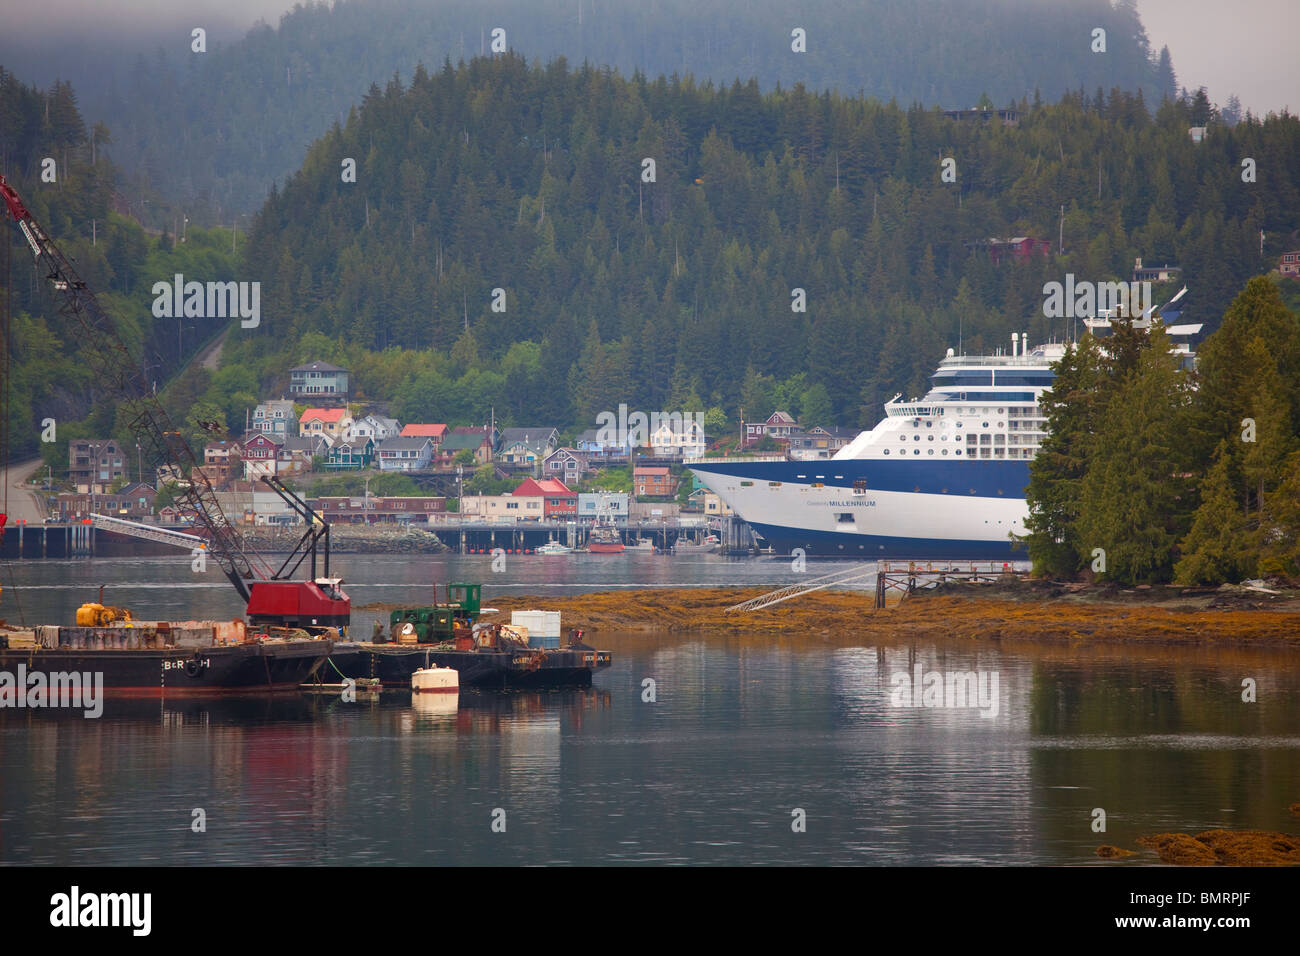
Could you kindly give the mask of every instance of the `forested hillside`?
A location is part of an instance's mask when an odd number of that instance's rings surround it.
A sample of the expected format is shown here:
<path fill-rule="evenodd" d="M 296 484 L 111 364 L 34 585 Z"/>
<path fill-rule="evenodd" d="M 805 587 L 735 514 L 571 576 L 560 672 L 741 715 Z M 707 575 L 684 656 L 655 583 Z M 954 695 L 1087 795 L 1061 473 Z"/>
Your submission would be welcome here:
<path fill-rule="evenodd" d="M 82 58 L 66 67 L 92 86 L 92 110 L 115 130 L 118 159 L 128 174 L 170 202 L 185 202 L 194 221 L 230 223 L 234 214 L 256 211 L 274 180 L 281 183 L 301 165 L 305 146 L 346 115 L 372 82 L 386 83 L 396 71 L 408 79 L 421 62 L 436 68 L 447 56 L 455 63 L 491 51 L 492 30 L 502 28 L 508 47 L 538 64 L 563 56 L 571 63 L 613 67 L 626 76 L 688 75 L 723 86 L 753 78 L 764 92 L 801 83 L 808 89 L 950 108 L 974 106 L 986 94 L 998 107 L 1040 93 L 1053 102 L 1070 89 L 1118 88 L 1143 95 L 1150 106 L 1177 92 L 1169 51 L 1151 51 L 1133 0 L 860 0 L 745 0 L 654 0 L 646 3 L 570 0 L 346 0 L 295 7 L 275 28 L 260 24 L 238 43 L 212 43 L 204 53 L 193 53 L 188 28 L 174 30 L 169 42 L 125 62 L 116 55 Z M 1093 29 L 1106 30 L 1105 53 L 1093 52 Z M 804 30 L 806 52 L 793 52 L 795 28 Z"/>
<path fill-rule="evenodd" d="M 919 394 L 943 349 L 960 341 L 968 350 L 1002 346 L 1010 330 L 1027 329 L 1034 341 L 1068 334 L 1068 321 L 1044 319 L 1042 285 L 1070 273 L 1091 280 L 1129 279 L 1135 258 L 1181 264 L 1194 304 L 1189 317 L 1214 326 L 1246 279 L 1265 270 L 1289 241 L 1300 211 L 1300 122 L 1288 116 L 1225 127 L 1204 100 L 1162 103 L 1152 117 L 1140 93 L 1075 91 L 1054 104 L 1022 103 L 1020 126 L 952 121 L 940 112 L 795 89 L 763 94 L 753 82 L 721 88 L 553 64 L 541 69 L 510 54 L 388 82 L 310 149 L 302 170 L 265 204 L 253 231 L 245 270 L 264 285 L 262 328 L 238 336 L 227 356 L 269 386 L 300 360 L 323 357 L 358 370 L 362 392 L 409 418 L 480 422 L 492 408 L 508 422 L 587 422 L 624 401 L 641 408 L 720 408 L 730 417 L 770 413 L 774 393 L 829 406 L 837 423 L 875 422 L 881 402 L 898 390 Z M 1021 234 L 1052 240 L 1053 255 L 998 265 L 969 241 Z M 1241 158 L 1256 160 L 1257 182 L 1242 182 Z M 943 158 L 955 160 L 956 183 L 941 181 Z M 642 182 L 643 159 L 655 159 L 655 182 Z M 792 311 L 794 289 L 806 290 L 806 312 Z M 357 162 L 357 182 L 343 182 L 342 163 Z M 1193 143 L 1189 126 L 1210 125 L 1205 142 Z M 492 311 L 493 289 L 504 289 L 505 311 Z M 1271 237 L 1261 258 L 1259 231 Z"/>
<path fill-rule="evenodd" d="M 89 130 L 78 108 L 76 92 L 65 83 L 44 91 L 26 85 L 0 67 L 0 170 L 96 293 L 100 302 L 118 322 L 118 332 L 161 391 L 198 346 L 221 330 L 202 320 L 155 319 L 151 311 L 153 283 L 179 273 L 216 280 L 233 278 L 237 255 L 231 251 L 229 234 L 189 228 L 183 245 L 166 236 L 150 236 L 139 224 L 115 212 L 117 170 L 104 156 L 112 134 L 101 123 Z M 0 250 L 0 294 L 11 290 L 9 455 L 12 461 L 36 452 L 43 419 L 55 419 L 58 442 L 48 450 L 65 452 L 67 438 L 109 434 L 114 427 L 114 396 L 102 396 L 89 374 L 83 351 L 89 347 L 73 320 L 63 317 L 20 232 L 5 212 L 2 239 L 8 250 Z M 180 422 L 190 410 L 185 395 L 171 406 Z M 42 160 L 54 159 L 54 182 L 42 179 Z M 103 397 L 95 420 L 83 421 L 94 403 Z"/>

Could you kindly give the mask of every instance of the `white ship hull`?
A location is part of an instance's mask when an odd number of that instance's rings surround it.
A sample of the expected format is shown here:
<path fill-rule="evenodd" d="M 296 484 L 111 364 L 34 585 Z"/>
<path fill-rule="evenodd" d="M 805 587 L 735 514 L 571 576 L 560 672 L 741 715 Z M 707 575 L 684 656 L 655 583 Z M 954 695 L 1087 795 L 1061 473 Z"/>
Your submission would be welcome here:
<path fill-rule="evenodd" d="M 1023 491 L 1028 479 L 1028 461 L 984 461 L 928 463 L 906 461 L 830 460 L 811 462 L 775 462 L 714 459 L 694 462 L 690 468 L 773 548 L 784 553 L 799 548 L 809 555 L 884 558 L 971 559 L 1024 559 L 1024 551 L 1013 551 L 1012 534 L 1023 535 L 1027 509 Z"/>

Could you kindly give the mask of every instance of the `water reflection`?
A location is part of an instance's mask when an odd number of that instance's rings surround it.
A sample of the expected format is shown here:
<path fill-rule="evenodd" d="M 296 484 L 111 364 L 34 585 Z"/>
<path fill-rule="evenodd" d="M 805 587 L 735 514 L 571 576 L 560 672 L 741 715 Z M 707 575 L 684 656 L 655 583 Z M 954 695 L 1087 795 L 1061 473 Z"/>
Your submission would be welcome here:
<path fill-rule="evenodd" d="M 394 692 L 349 704 L 339 697 L 297 696 L 151 701 L 109 699 L 99 721 L 70 712 L 0 710 L 0 863 L 482 864 L 487 863 L 1095 863 L 1098 843 L 1129 846 L 1140 833 L 1215 827 L 1297 830 L 1285 808 L 1300 799 L 1300 671 L 1291 653 L 1223 647 L 1187 648 L 963 641 L 958 620 L 951 641 L 900 639 L 867 646 L 831 635 L 743 636 L 603 635 L 616 660 L 590 689 L 545 693 L 462 691 L 455 702 Z M 991 718 L 970 707 L 899 706 L 891 699 L 899 675 L 910 675 L 997 672 L 1000 707 Z M 1108 814 L 1105 834 L 1091 830 L 1096 807 Z M 1259 688 L 1255 703 L 1241 700 L 1245 677 Z M 791 828 L 795 809 L 806 812 L 806 832 Z M 206 832 L 191 827 L 198 807 L 206 811 Z M 1100 865 L 1139 865 L 1152 856 Z"/>

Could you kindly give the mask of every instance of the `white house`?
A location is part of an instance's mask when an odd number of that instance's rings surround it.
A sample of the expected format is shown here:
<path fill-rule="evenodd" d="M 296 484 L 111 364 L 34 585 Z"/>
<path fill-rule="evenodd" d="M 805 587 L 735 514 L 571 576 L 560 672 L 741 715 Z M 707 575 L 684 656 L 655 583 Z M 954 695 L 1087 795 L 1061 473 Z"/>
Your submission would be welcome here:
<path fill-rule="evenodd" d="M 395 437 L 387 439 L 376 446 L 376 455 L 381 471 L 408 471 L 425 470 L 430 467 L 433 451 L 433 442 L 428 436 L 420 437 Z"/>
<path fill-rule="evenodd" d="M 662 422 L 649 438 L 654 457 L 667 458 L 699 457 L 703 455 L 707 446 L 703 429 L 697 420 L 691 416 L 684 416 L 680 422 L 674 421 Z"/>
<path fill-rule="evenodd" d="M 343 430 L 342 439 L 346 444 L 364 444 L 366 438 L 373 439 L 376 445 L 390 438 L 398 437 L 401 431 L 400 423 L 396 419 L 373 414 L 368 414 L 354 421 Z"/>

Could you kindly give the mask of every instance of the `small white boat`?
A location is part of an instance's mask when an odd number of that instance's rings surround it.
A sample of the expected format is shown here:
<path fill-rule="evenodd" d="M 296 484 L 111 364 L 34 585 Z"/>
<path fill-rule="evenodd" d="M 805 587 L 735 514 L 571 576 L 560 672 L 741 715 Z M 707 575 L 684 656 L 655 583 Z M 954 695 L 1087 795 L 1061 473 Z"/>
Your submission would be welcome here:
<path fill-rule="evenodd" d="M 626 545 L 625 550 L 629 551 L 648 552 L 653 552 L 656 546 L 653 540 L 644 538 L 639 538 L 635 543 Z"/>
<path fill-rule="evenodd" d="M 411 682 L 412 695 L 433 694 L 458 694 L 459 686 L 459 672 L 452 668 L 431 665 L 417 669 L 412 675 Z"/>
<path fill-rule="evenodd" d="M 548 541 L 547 543 L 537 548 L 535 553 L 539 555 L 560 555 L 572 553 L 572 549 L 555 541 Z"/>

